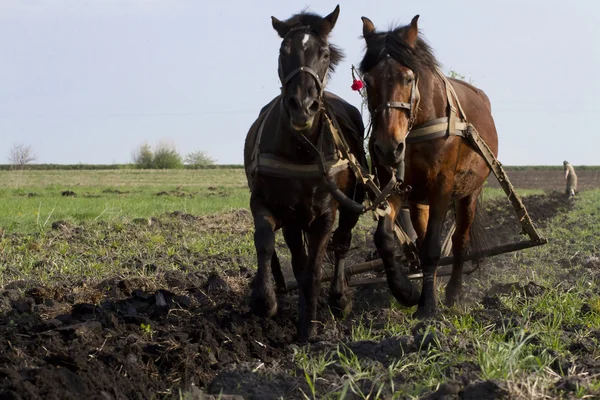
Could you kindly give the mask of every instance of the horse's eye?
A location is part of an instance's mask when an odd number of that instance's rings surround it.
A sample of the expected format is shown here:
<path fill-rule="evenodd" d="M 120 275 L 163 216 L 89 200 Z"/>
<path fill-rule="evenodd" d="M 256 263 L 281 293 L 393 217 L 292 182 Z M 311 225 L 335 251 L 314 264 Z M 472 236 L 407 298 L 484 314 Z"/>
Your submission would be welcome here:
<path fill-rule="evenodd" d="M 409 78 L 405 78 L 405 81 L 407 85 L 409 85 L 413 83 L 413 78 L 411 77 L 407 77 Z"/>

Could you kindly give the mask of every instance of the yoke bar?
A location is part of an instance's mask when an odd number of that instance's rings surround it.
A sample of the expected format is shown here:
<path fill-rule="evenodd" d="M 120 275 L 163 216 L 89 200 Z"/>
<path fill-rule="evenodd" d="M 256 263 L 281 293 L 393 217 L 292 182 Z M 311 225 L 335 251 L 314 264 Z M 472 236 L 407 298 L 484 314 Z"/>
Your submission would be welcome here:
<path fill-rule="evenodd" d="M 545 239 L 542 241 L 527 240 L 508 244 L 500 245 L 490 249 L 472 254 L 468 254 L 464 256 L 464 261 L 471 261 L 502 254 L 521 250 L 542 245 L 546 243 Z M 366 272 L 373 271 L 382 270 L 383 263 L 381 259 L 375 260 L 355 265 L 345 269 L 346 275 L 350 276 Z M 452 265 L 454 261 L 454 256 L 448 256 L 440 259 L 438 266 Z M 286 286 L 283 292 L 289 292 L 298 288 L 298 281 L 287 281 Z M 328 282 L 332 280 L 333 276 L 331 273 L 324 273 L 321 278 L 321 282 Z M 422 279 L 422 273 L 413 273 L 408 276 L 411 279 Z M 396 256 L 395 261 L 404 262 L 404 256 Z M 464 272 L 464 274 L 469 275 L 480 267 Z M 437 276 L 447 276 L 445 273 L 441 272 Z"/>

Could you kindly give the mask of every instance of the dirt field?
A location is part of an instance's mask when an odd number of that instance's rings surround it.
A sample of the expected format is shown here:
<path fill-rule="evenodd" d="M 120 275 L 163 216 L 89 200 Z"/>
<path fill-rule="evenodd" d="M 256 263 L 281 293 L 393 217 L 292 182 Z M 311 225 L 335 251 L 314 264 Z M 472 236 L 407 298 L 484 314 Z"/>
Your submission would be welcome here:
<path fill-rule="evenodd" d="M 3 286 L 0 292 L 0 399 L 189 399 L 214 398 L 285 399 L 324 398 L 425 398 L 429 399 L 576 398 L 599 396 L 600 352 L 600 250 L 597 243 L 600 190 L 584 192 L 574 201 L 568 201 L 558 192 L 524 198 L 528 211 L 552 242 L 544 247 L 488 259 L 482 270 L 465 279 L 466 305 L 445 312 L 436 320 L 426 323 L 411 319 L 412 310 L 397 306 L 383 285 L 355 289 L 353 311 L 343 321 L 332 320 L 325 303 L 327 285 L 324 285 L 319 319 L 323 324 L 314 343 L 302 346 L 296 342 L 297 293 L 279 294 L 279 313 L 274 319 L 260 319 L 249 313 L 248 296 L 254 265 L 251 216 L 244 210 L 202 218 L 178 211 L 124 224 L 96 223 L 56 223 L 45 233 L 4 235 L 0 244 Z M 518 239 L 518 224 L 505 199 L 486 200 L 485 234 L 491 245 Z M 352 262 L 361 262 L 375 257 L 372 241 L 373 222 L 365 220 L 354 235 Z M 554 178 L 545 180 L 534 188 L 554 189 Z M 516 185 L 523 178 L 514 171 L 510 175 Z M 279 247 L 286 261 L 280 238 Z M 222 252 L 223 242 L 230 242 Z"/>
<path fill-rule="evenodd" d="M 562 169 L 558 170 L 548 170 L 525 169 L 521 170 L 508 170 L 507 173 L 514 186 L 518 188 L 536 189 L 564 191 L 566 184 L 564 178 L 564 173 Z M 583 190 L 596 188 L 600 187 L 600 169 L 580 170 L 576 171 L 578 178 L 578 190 Z M 500 188 L 498 181 L 492 174 L 488 182 L 489 187 L 496 188 Z"/>

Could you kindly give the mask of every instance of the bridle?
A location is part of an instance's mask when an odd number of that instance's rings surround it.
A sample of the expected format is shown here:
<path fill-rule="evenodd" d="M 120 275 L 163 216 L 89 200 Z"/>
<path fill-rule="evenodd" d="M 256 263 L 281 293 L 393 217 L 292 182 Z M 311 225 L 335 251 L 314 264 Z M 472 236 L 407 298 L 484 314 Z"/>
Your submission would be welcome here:
<path fill-rule="evenodd" d="M 420 98 L 420 94 L 418 88 L 418 75 L 412 82 L 411 93 L 409 102 L 386 102 L 381 104 L 377 107 L 371 112 L 372 118 L 380 112 L 387 109 L 397 109 L 404 110 L 408 111 L 409 116 L 408 133 L 411 130 L 416 119 L 417 115 Z"/>
<path fill-rule="evenodd" d="M 297 75 L 303 72 L 307 73 L 312 76 L 315 81 L 319 93 L 318 98 L 319 107 L 322 108 L 323 103 L 322 101 L 327 79 L 327 72 L 329 68 L 329 64 L 322 79 L 318 76 L 320 75 L 312 69 L 306 66 L 300 66 L 283 77 L 283 66 L 281 61 L 281 57 L 279 57 L 279 76 L 282 84 L 281 91 L 282 95 L 285 94 L 287 84 Z M 293 32 L 304 31 L 311 34 L 316 34 L 309 26 L 301 26 L 290 29 L 283 38 L 284 39 Z"/>

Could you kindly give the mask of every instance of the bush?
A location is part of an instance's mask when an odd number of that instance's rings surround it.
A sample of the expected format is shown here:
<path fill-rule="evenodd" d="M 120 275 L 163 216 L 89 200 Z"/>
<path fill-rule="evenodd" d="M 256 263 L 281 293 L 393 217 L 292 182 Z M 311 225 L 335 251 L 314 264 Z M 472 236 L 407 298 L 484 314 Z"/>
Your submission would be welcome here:
<path fill-rule="evenodd" d="M 209 156 L 207 152 L 199 150 L 188 154 L 187 155 L 184 162 L 186 165 L 193 169 L 215 164 L 216 160 Z"/>
<path fill-rule="evenodd" d="M 160 169 L 172 169 L 183 168 L 183 163 L 181 157 L 173 145 L 169 144 L 163 142 L 158 145 L 156 150 L 154 154 L 153 168 Z"/>
<path fill-rule="evenodd" d="M 183 168 L 183 164 L 182 159 L 172 143 L 164 142 L 160 142 L 153 151 L 149 145 L 145 143 L 135 150 L 132 155 L 133 161 L 136 167 L 142 169 L 170 169 Z"/>
<path fill-rule="evenodd" d="M 134 150 L 132 155 L 133 161 L 136 166 L 141 169 L 149 169 L 153 168 L 154 159 L 154 155 L 150 146 L 146 143 L 144 143 L 136 150 Z"/>

